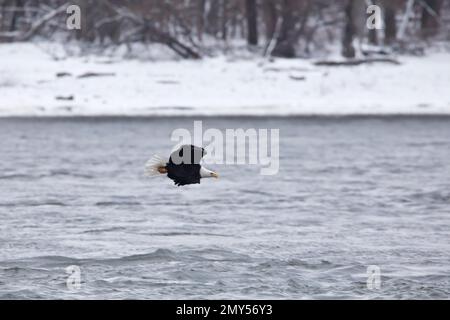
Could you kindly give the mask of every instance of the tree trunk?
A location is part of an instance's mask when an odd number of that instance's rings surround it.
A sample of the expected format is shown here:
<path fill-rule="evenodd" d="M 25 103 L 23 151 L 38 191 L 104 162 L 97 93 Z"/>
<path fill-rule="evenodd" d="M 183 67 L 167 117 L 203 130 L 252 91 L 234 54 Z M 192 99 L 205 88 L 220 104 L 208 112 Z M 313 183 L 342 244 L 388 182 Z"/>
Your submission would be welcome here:
<path fill-rule="evenodd" d="M 258 24 L 257 11 L 257 5 L 256 0 L 246 0 L 246 6 L 247 28 L 248 31 L 247 36 L 247 40 L 249 45 L 257 45 L 258 43 L 258 27 L 257 22 Z"/>
<path fill-rule="evenodd" d="M 217 37 L 221 28 L 220 29 L 219 23 L 220 25 L 220 1 L 216 0 L 217 1 L 208 1 L 208 6 L 206 14 L 206 32 L 215 37 Z"/>
<path fill-rule="evenodd" d="M 439 29 L 439 21 L 440 13 L 443 1 L 441 0 L 424 0 L 425 4 L 422 9 L 421 24 L 421 30 L 422 36 L 426 38 L 436 35 Z"/>
<path fill-rule="evenodd" d="M 221 11 L 221 36 L 222 40 L 226 41 L 228 38 L 228 9 L 227 4 L 228 4 L 227 0 L 222 0 L 220 5 Z"/>
<path fill-rule="evenodd" d="M 283 0 L 282 21 L 279 34 L 276 40 L 276 44 L 274 50 L 272 51 L 272 55 L 275 56 L 288 58 L 292 58 L 296 56 L 295 44 L 296 40 L 296 27 L 295 29 L 296 21 L 296 10 L 297 0 Z"/>
<path fill-rule="evenodd" d="M 0 18 L 1 16 L 0 23 L 0 32 L 3 32 L 4 30 L 4 22 L 5 18 L 4 18 L 6 13 L 5 12 L 6 1 L 2 1 L 4 0 L 0 1 Z"/>
<path fill-rule="evenodd" d="M 203 36 L 205 29 L 205 20 L 206 0 L 199 0 L 197 11 L 198 9 L 197 18 L 197 37 L 199 41 L 202 41 L 203 40 Z"/>
<path fill-rule="evenodd" d="M 267 41 L 270 41 L 273 37 L 275 32 L 277 20 L 277 10 L 274 2 L 270 0 L 263 0 L 263 14 L 265 30 L 266 37 Z"/>
<path fill-rule="evenodd" d="M 384 39 L 386 45 L 391 45 L 396 42 L 397 36 L 396 13 L 396 5 L 395 1 L 390 0 L 385 0 L 384 2 L 383 0 L 384 12 L 385 37 L 385 41 Z"/>
<path fill-rule="evenodd" d="M 378 45 L 378 41 L 377 30 L 375 29 L 370 29 L 368 33 L 368 40 L 370 44 L 374 45 Z"/>
<path fill-rule="evenodd" d="M 11 22 L 9 27 L 9 31 L 12 32 L 16 31 L 18 28 L 17 29 L 18 20 L 20 16 L 23 16 L 23 12 L 21 11 L 19 11 L 23 9 L 23 1 L 21 0 L 15 0 L 14 3 L 14 7 L 15 11 L 13 12 L 12 13 L 12 17 Z"/>
<path fill-rule="evenodd" d="M 346 58 L 355 58 L 355 49 L 353 45 L 353 41 L 355 34 L 355 25 L 353 17 L 353 10 L 355 5 L 355 1 L 359 0 L 347 0 L 345 8 L 345 23 L 342 42 L 342 55 Z"/>

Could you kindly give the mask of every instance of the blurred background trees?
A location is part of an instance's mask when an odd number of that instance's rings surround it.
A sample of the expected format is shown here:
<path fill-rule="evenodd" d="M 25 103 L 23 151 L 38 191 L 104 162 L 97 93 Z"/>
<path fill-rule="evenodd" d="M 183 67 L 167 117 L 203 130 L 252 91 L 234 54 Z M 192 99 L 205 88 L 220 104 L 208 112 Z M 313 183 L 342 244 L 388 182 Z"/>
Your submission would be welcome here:
<path fill-rule="evenodd" d="M 235 50 L 248 50 L 268 56 L 289 57 L 307 57 L 320 55 L 340 46 L 342 55 L 349 58 L 375 51 L 421 52 L 417 49 L 434 42 L 448 42 L 450 38 L 450 0 L 234 0 L 73 0 L 67 2 L 63 0 L 0 0 L 0 42 L 26 41 L 34 39 L 46 39 L 56 41 L 76 41 L 83 45 L 102 47 L 126 46 L 130 51 L 136 43 L 159 43 L 169 48 L 181 57 L 195 59 L 217 52 Z M 67 15 L 63 7 L 69 4 L 78 4 L 82 10 L 82 30 L 73 31 L 66 28 Z M 367 29 L 367 5 L 376 4 L 382 9 L 383 30 Z"/>

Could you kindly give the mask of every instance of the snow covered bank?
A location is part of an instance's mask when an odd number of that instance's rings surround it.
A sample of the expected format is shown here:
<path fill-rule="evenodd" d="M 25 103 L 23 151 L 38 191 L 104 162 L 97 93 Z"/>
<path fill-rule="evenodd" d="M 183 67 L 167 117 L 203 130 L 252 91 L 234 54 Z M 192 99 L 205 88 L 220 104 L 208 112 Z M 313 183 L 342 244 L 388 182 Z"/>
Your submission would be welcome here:
<path fill-rule="evenodd" d="M 95 115 L 335 115 L 380 114 L 450 114 L 450 53 L 433 53 L 423 57 L 400 57 L 401 66 L 379 63 L 348 67 L 315 67 L 312 61 L 297 59 L 277 59 L 272 62 L 265 59 L 231 61 L 224 57 L 206 59 L 202 61 L 165 61 L 159 62 L 115 59 L 106 57 L 68 57 L 55 60 L 55 54 L 32 44 L 0 44 L 0 116 Z"/>

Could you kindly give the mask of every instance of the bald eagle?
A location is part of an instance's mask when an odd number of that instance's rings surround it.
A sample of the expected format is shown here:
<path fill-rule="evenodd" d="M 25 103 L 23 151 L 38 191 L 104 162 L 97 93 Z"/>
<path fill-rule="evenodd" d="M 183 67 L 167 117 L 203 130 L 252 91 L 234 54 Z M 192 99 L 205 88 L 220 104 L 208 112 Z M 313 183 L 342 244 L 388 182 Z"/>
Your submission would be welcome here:
<path fill-rule="evenodd" d="M 166 174 L 168 178 L 174 181 L 175 185 L 182 186 L 192 184 L 199 184 L 201 178 L 209 178 L 211 177 L 218 178 L 218 174 L 215 172 L 205 168 L 200 165 L 200 161 L 206 153 L 205 149 L 203 148 L 192 145 L 183 145 L 171 154 L 169 160 L 167 161 L 156 155 L 151 158 L 145 165 L 145 174 L 148 176 L 156 176 Z"/>

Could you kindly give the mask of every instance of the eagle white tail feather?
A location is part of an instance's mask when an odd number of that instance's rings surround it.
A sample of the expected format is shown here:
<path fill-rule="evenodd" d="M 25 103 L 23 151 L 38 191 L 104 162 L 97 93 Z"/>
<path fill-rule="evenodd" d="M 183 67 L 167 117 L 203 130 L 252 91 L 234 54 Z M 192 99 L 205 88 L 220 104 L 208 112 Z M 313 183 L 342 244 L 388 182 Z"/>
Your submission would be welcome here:
<path fill-rule="evenodd" d="M 158 155 L 154 155 L 153 157 L 146 162 L 145 166 L 144 175 L 149 177 L 158 176 L 162 174 L 157 170 L 161 167 L 165 167 L 167 161 L 166 161 Z"/>

